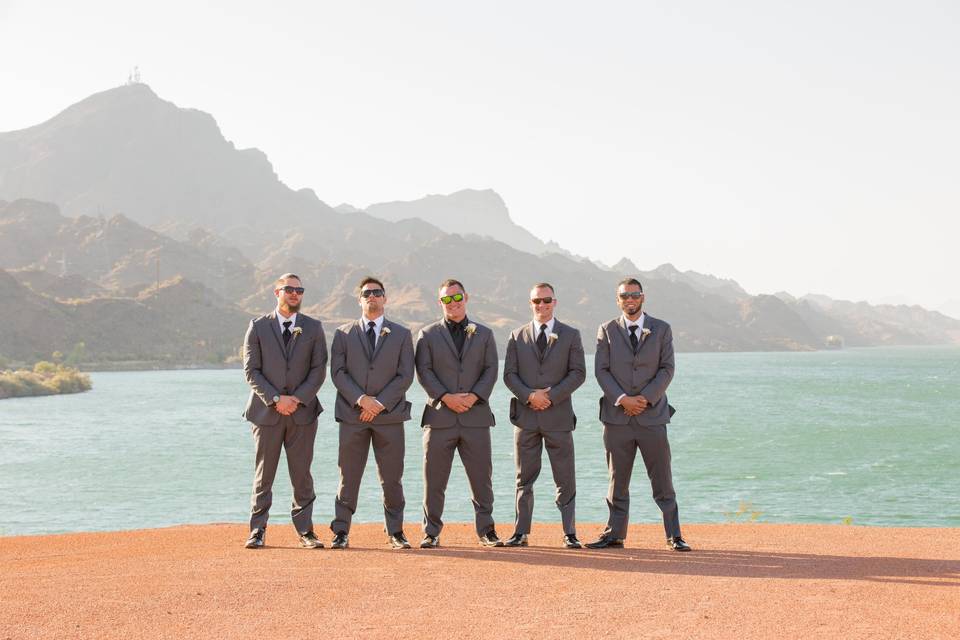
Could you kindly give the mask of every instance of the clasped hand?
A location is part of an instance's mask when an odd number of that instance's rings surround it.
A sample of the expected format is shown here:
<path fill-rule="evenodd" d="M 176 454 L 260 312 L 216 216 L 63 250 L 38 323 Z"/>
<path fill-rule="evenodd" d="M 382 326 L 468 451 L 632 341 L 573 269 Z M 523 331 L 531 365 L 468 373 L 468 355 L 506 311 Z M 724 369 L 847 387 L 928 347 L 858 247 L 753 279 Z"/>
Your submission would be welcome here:
<path fill-rule="evenodd" d="M 541 411 L 549 408 L 552 404 L 549 395 L 550 387 L 535 390 L 528 396 L 527 404 L 533 409 L 537 411 Z"/>
<path fill-rule="evenodd" d="M 459 414 L 464 413 L 470 410 L 478 400 L 478 396 L 470 392 L 465 393 L 450 393 L 444 394 L 441 398 L 441 402 L 452 411 Z"/>
<path fill-rule="evenodd" d="M 361 410 L 360 417 L 360 421 L 365 423 L 371 421 L 384 410 L 384 406 L 373 397 L 364 395 L 361 398 L 358 403 Z"/>
<path fill-rule="evenodd" d="M 635 416 L 641 414 L 649 405 L 647 399 L 642 395 L 635 396 L 625 396 L 620 401 L 620 405 L 628 416 Z"/>
<path fill-rule="evenodd" d="M 276 411 L 282 415 L 287 416 L 291 415 L 295 412 L 299 405 L 299 401 L 295 396 L 289 395 L 281 395 L 279 400 L 275 405 Z"/>

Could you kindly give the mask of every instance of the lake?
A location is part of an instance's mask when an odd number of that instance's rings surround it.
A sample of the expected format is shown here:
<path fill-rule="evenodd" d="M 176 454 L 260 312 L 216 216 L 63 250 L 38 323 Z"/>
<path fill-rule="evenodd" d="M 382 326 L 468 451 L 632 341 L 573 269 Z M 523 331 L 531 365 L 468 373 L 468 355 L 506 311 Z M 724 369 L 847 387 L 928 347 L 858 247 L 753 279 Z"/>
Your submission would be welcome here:
<path fill-rule="evenodd" d="M 669 428 L 681 519 L 683 523 L 743 521 L 753 513 L 759 521 L 900 526 L 960 526 L 960 347 L 903 347 L 796 353 L 677 354 L 677 373 L 668 395 L 678 412 Z M 0 400 L 0 535 L 127 529 L 247 519 L 254 453 L 249 426 L 240 416 L 249 390 L 239 369 L 92 373 L 93 390 L 84 394 Z M 592 374 L 592 358 L 588 356 L 588 380 L 574 396 L 579 425 L 575 433 L 578 484 L 577 513 L 579 522 L 605 522 L 607 476 L 596 405 L 600 392 Z M 337 426 L 333 420 L 334 390 L 328 379 L 319 394 L 326 411 L 321 415 L 313 470 L 318 497 L 314 512 L 317 532 L 326 539 L 337 486 Z M 491 401 L 498 424 L 493 430 L 495 515 L 501 537 L 512 533 L 514 470 L 507 388 L 499 381 Z M 422 489 L 420 419 L 406 423 L 406 520 L 419 523 Z M 465 475 L 457 458 L 447 493 L 445 521 L 473 521 Z M 356 522 L 382 522 L 379 487 L 372 454 L 361 490 Z M 640 460 L 632 484 L 631 522 L 660 522 Z M 559 522 L 547 459 L 536 487 L 535 520 Z M 283 462 L 274 489 L 273 525 L 289 525 L 290 487 Z M 418 419 L 425 397 L 416 381 L 408 394 Z M 580 537 L 592 537 L 593 528 L 582 528 Z"/>

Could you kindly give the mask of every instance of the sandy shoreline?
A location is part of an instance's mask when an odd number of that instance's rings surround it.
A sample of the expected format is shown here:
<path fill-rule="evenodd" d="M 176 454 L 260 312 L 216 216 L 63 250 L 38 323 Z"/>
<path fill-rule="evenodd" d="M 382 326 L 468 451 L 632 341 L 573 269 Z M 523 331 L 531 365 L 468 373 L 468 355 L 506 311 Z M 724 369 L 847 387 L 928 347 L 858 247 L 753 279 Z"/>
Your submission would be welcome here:
<path fill-rule="evenodd" d="M 485 549 L 478 546 L 469 525 L 447 525 L 438 550 L 393 551 L 386 546 L 380 525 L 356 525 L 348 551 L 298 549 L 291 526 L 279 523 L 269 528 L 266 550 L 244 550 L 245 525 L 222 524 L 120 532 L 0 538 L 0 565 L 6 594 L 0 600 L 0 638 L 202 638 L 421 637 L 517 638 L 756 637 L 878 637 L 957 638 L 960 626 L 960 529 L 921 529 L 762 524 L 686 525 L 684 534 L 696 551 L 684 555 L 667 550 L 659 525 L 632 526 L 625 550 L 571 551 L 559 548 L 559 526 L 535 524 L 529 549 Z M 581 539 L 592 539 L 600 525 L 580 525 Z M 409 524 L 408 536 L 419 539 L 419 527 Z"/>

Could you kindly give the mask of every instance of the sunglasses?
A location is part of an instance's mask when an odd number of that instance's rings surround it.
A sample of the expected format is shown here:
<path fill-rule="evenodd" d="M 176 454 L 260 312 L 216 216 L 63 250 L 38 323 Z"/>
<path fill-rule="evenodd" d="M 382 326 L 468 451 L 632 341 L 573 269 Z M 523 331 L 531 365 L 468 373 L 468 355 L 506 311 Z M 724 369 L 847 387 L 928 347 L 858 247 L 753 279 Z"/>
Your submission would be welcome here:
<path fill-rule="evenodd" d="M 532 298 L 530 303 L 536 304 L 534 305 L 543 303 L 546 304 L 550 304 L 554 301 L 554 297 L 545 297 L 541 298 Z"/>
<path fill-rule="evenodd" d="M 618 294 L 621 300 L 634 299 L 639 299 L 644 295 L 643 292 L 623 292 Z"/>
<path fill-rule="evenodd" d="M 464 299 L 464 295 L 462 293 L 458 293 L 451 296 L 444 296 L 440 297 L 440 301 L 445 305 L 449 305 L 452 302 L 459 302 Z"/>
<path fill-rule="evenodd" d="M 303 295 L 305 289 L 302 287 L 296 287 L 288 285 L 281 288 L 285 293 L 290 294 L 294 294 Z"/>
<path fill-rule="evenodd" d="M 374 297 L 383 297 L 385 293 L 383 289 L 371 289 L 369 290 L 365 290 L 360 293 L 361 297 L 365 298 Z"/>

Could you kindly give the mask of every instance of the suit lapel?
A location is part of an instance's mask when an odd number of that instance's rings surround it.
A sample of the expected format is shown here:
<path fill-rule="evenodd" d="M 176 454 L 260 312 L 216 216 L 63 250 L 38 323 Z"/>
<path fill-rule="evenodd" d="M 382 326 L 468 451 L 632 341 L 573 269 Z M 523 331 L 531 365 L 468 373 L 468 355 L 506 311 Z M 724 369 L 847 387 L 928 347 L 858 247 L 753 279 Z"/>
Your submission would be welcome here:
<path fill-rule="evenodd" d="M 376 348 L 371 359 L 375 359 L 377 355 L 381 350 L 383 344 L 388 338 L 391 333 L 385 333 L 384 330 L 389 328 L 392 331 L 391 323 L 385 317 L 381 327 L 381 332 L 376 341 Z"/>
<path fill-rule="evenodd" d="M 366 334 L 366 327 L 364 327 L 361 320 L 357 320 L 353 326 L 352 333 L 354 333 L 355 337 L 359 341 L 368 361 L 372 362 L 373 356 Z"/>
<path fill-rule="evenodd" d="M 622 314 L 618 318 L 616 322 L 620 330 L 620 334 L 629 352 L 632 354 L 632 346 L 629 339 L 629 331 L 627 330 L 626 323 Z"/>
<path fill-rule="evenodd" d="M 286 356 L 289 360 L 292 356 L 300 339 L 296 333 L 293 333 L 286 347 Z M 303 319 L 299 313 L 297 319 L 298 324 L 291 325 L 290 329 L 292 333 L 298 326 L 301 329 L 300 334 L 302 336 L 303 329 L 301 324 L 298 323 Z"/>
<path fill-rule="evenodd" d="M 555 343 L 559 341 L 559 339 L 562 334 L 562 324 L 558 320 L 554 320 L 554 329 L 553 333 L 557 335 L 556 339 L 551 340 L 548 333 L 547 341 L 547 345 L 545 349 L 542 357 L 542 361 L 546 360 L 547 356 L 552 350 Z"/>
<path fill-rule="evenodd" d="M 466 356 L 475 340 L 476 332 L 471 335 L 465 326 L 464 331 L 464 341 L 463 352 L 460 357 L 461 361 L 465 361 Z M 468 323 L 468 325 L 472 323 Z M 452 343 L 452 337 L 451 340 Z"/>
<path fill-rule="evenodd" d="M 456 358 L 460 361 L 461 356 L 458 351 L 448 328 L 443 320 L 441 320 L 438 327 L 438 330 Z M 463 350 L 466 351 L 466 344 Z"/>
<path fill-rule="evenodd" d="M 277 341 L 280 350 L 286 358 L 286 347 L 283 342 L 276 311 L 275 311 L 268 316 L 270 320 L 271 330 Z"/>
<path fill-rule="evenodd" d="M 533 328 L 531 323 L 527 323 L 521 332 L 521 340 L 525 345 L 538 360 L 540 359 L 541 355 L 536 345 Z"/>

